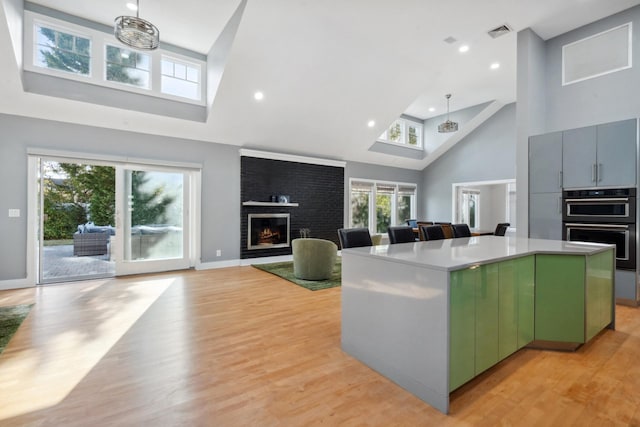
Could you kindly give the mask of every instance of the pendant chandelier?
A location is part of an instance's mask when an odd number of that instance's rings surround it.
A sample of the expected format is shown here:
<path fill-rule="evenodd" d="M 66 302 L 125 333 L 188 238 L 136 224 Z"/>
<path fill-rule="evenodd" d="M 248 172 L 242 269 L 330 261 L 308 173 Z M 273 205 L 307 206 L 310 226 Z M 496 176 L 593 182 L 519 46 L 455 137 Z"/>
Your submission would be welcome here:
<path fill-rule="evenodd" d="M 151 23 L 143 19 L 139 18 L 139 0 L 136 0 L 136 16 L 120 16 L 115 19 L 114 30 L 115 37 L 124 44 L 137 49 L 148 50 L 153 50 L 157 48 L 159 44 L 159 31 L 157 27 Z"/>
<path fill-rule="evenodd" d="M 451 94 L 450 94 L 445 95 L 445 96 L 447 100 L 447 120 L 438 126 L 438 132 L 441 133 L 448 133 L 458 131 L 458 123 L 454 122 L 449 119 L 449 101 L 451 97 Z"/>

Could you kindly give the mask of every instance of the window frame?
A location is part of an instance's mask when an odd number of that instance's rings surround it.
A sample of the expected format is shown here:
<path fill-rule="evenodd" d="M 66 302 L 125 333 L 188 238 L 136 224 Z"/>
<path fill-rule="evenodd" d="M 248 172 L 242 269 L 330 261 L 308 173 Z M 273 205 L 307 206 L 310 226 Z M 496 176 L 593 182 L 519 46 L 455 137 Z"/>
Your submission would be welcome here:
<path fill-rule="evenodd" d="M 148 53 L 136 50 L 127 46 L 121 45 L 107 41 L 105 41 L 103 51 L 103 81 L 108 85 L 118 85 L 115 87 L 125 86 L 126 89 L 131 88 L 138 90 L 143 90 L 145 94 L 148 91 L 153 89 L 153 57 Z M 138 86 L 129 83 L 121 82 L 114 80 L 108 80 L 107 76 L 108 68 L 107 64 L 109 63 L 107 56 L 107 51 L 110 46 L 122 50 L 126 50 L 141 55 L 149 56 L 149 71 L 140 69 L 143 71 L 147 71 L 149 75 L 149 82 L 148 87 Z M 131 68 L 131 67 L 124 66 L 124 67 Z"/>
<path fill-rule="evenodd" d="M 23 48 L 23 70 L 32 72 L 129 92 L 200 106 L 206 106 L 206 62 L 198 59 L 160 48 L 150 51 L 138 50 L 122 44 L 118 41 L 112 33 L 107 33 L 97 29 L 69 22 L 31 11 L 25 9 L 24 13 Z M 36 40 L 36 29 L 37 25 L 89 39 L 91 44 L 90 49 L 90 75 L 78 74 L 35 65 L 38 51 L 35 44 Z M 107 80 L 106 69 L 106 57 L 107 45 L 117 47 L 150 56 L 150 69 L 149 88 L 140 87 L 125 83 Z M 191 98 L 168 94 L 161 92 L 161 59 L 163 55 L 180 62 L 199 67 L 199 75 L 198 92 L 200 96 L 197 100 Z"/>
<path fill-rule="evenodd" d="M 396 146 L 401 146 L 422 151 L 424 143 L 423 142 L 423 123 L 401 117 L 393 121 L 380 136 L 377 140 L 379 142 L 389 144 Z M 399 123 L 401 127 L 401 141 L 398 142 L 388 139 L 389 129 L 397 123 Z M 415 146 L 409 143 L 409 127 L 412 126 L 419 130 L 417 137 L 418 142 Z"/>
<path fill-rule="evenodd" d="M 403 225 L 398 223 L 398 200 L 400 187 L 413 187 L 415 191 L 413 195 L 411 195 L 410 218 L 414 218 L 417 216 L 418 188 L 417 183 L 413 183 L 389 181 L 367 179 L 361 178 L 349 178 L 349 217 L 348 221 L 349 227 L 354 227 L 353 222 L 353 211 L 351 207 L 353 190 L 354 184 L 364 184 L 371 187 L 369 199 L 369 205 L 368 228 L 371 234 L 386 234 L 386 231 L 382 232 L 377 232 L 377 186 L 394 186 L 394 190 L 391 199 L 391 217 L 390 226 Z"/>
<path fill-rule="evenodd" d="M 456 210 L 456 217 L 455 221 L 459 223 L 467 223 L 471 229 L 475 230 L 479 229 L 480 225 L 481 203 L 481 191 L 473 188 L 463 187 L 459 187 L 457 196 L 458 200 L 458 207 Z M 475 223 L 472 228 L 470 218 L 465 222 L 463 213 L 464 205 L 464 194 L 476 194 L 476 202 L 474 216 L 475 214 Z"/>
<path fill-rule="evenodd" d="M 192 81 L 188 79 L 188 67 L 196 68 L 198 75 L 198 80 L 197 84 L 201 90 L 203 77 L 203 68 L 197 61 L 190 61 L 168 52 L 160 54 L 160 68 L 158 72 L 159 73 L 160 85 L 159 89 L 162 94 L 169 96 L 178 96 L 163 92 L 162 81 L 162 77 L 165 76 L 193 83 Z M 174 64 L 174 75 L 172 76 L 165 75 L 162 71 L 162 62 L 166 60 Z M 177 64 L 185 66 L 185 79 L 181 79 L 175 76 L 175 65 Z M 203 96 L 203 92 L 199 89 L 199 98 L 195 99 L 187 97 L 181 97 L 179 98 L 189 99 L 195 101 L 200 101 Z"/>
<path fill-rule="evenodd" d="M 30 27 L 31 31 L 26 31 L 31 37 L 24 37 L 23 46 L 25 57 L 31 57 L 31 62 L 24 61 L 25 66 L 27 63 L 35 69 L 33 71 L 71 79 L 75 80 L 86 81 L 92 78 L 94 74 L 94 39 L 90 34 L 71 28 L 59 23 L 50 22 L 39 19 L 34 19 L 31 23 Z M 90 43 L 89 56 L 89 72 L 86 74 L 74 73 L 58 69 L 36 65 L 38 61 L 38 55 L 39 49 L 35 49 L 38 37 L 37 32 L 38 27 L 46 28 L 57 32 L 88 39 Z M 30 51 L 30 55 L 26 54 Z"/>

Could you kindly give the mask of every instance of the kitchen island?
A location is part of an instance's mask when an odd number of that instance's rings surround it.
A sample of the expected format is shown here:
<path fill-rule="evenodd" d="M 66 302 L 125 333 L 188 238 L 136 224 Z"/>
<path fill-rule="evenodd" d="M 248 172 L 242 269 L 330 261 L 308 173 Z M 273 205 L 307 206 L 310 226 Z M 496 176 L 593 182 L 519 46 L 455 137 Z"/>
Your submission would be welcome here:
<path fill-rule="evenodd" d="M 614 327 L 614 287 L 615 255 L 613 246 L 512 237 L 481 236 L 473 237 L 348 249 L 342 250 L 342 349 L 444 413 L 449 411 L 449 393 L 516 351 L 528 345 L 545 348 L 574 349 L 592 338 L 603 329 Z"/>

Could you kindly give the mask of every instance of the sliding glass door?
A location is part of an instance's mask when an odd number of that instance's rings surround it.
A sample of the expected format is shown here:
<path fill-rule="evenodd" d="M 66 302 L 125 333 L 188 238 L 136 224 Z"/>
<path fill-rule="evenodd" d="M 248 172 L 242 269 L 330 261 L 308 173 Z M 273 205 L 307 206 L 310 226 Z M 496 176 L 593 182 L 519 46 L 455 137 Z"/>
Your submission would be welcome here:
<path fill-rule="evenodd" d="M 121 236 L 116 253 L 116 275 L 190 268 L 189 234 L 190 230 L 189 212 L 190 178 L 189 171 L 167 168 L 125 165 L 117 168 L 116 183 L 118 190 L 116 203 L 117 217 L 117 235 Z"/>

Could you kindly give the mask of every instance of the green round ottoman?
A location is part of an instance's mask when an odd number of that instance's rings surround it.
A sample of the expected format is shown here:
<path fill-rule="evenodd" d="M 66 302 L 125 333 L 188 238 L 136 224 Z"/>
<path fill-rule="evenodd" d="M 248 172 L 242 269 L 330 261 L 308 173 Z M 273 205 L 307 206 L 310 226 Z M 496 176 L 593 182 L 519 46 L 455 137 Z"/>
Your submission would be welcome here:
<path fill-rule="evenodd" d="M 336 261 L 337 253 L 337 245 L 329 240 L 310 238 L 300 238 L 292 240 L 293 262 L 293 268 L 295 277 L 299 279 L 308 280 L 324 280 L 330 278 Z"/>

